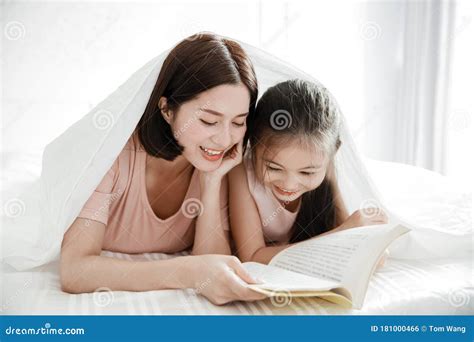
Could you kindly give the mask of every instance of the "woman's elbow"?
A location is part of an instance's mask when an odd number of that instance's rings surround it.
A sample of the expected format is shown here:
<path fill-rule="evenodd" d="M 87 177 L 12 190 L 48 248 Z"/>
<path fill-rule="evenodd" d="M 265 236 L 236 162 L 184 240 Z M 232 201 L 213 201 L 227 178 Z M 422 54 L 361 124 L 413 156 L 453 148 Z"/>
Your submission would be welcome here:
<path fill-rule="evenodd" d="M 68 260 L 61 259 L 60 264 L 60 281 L 61 291 L 72 294 L 77 294 L 89 292 L 86 287 L 86 284 L 84 284 L 84 277 L 82 277 L 79 265 L 79 261 L 72 262 Z"/>
<path fill-rule="evenodd" d="M 66 277 L 63 273 L 60 275 L 60 279 L 61 291 L 71 294 L 78 294 L 83 293 L 77 284 L 71 279 L 67 276 Z"/>
<path fill-rule="evenodd" d="M 71 284 L 70 282 L 66 281 L 62 278 L 61 279 L 61 291 L 70 294 L 80 294 L 85 292 L 83 291 L 81 291 L 78 287 Z"/>

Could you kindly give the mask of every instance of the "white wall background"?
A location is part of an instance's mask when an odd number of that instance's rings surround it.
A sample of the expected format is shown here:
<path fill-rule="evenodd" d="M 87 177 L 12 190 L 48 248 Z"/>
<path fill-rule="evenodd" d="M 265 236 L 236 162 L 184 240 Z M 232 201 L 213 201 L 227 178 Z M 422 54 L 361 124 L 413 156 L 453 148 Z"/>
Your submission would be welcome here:
<path fill-rule="evenodd" d="M 204 30 L 232 37 L 264 49 L 314 76 L 327 86 L 338 100 L 360 148 L 367 156 L 383 160 L 410 163 L 439 171 L 472 185 L 472 114 L 473 110 L 472 81 L 473 42 L 472 5 L 468 2 L 424 2 L 296 1 L 257 0 L 251 1 L 195 1 L 119 2 L 91 1 L 87 2 L 1 1 L 1 23 L 2 150 L 5 161 L 23 155 L 41 156 L 43 147 L 85 114 L 150 59 L 188 35 Z M 410 84 L 415 90 L 407 90 L 407 75 L 422 69 L 413 60 L 429 66 L 422 75 L 430 74 L 430 78 L 414 76 Z M 406 110 L 422 99 L 422 110 Z M 443 96 L 437 96 L 430 85 L 436 83 Z M 423 146 L 419 147 L 420 137 L 428 137 Z M 424 48 L 422 42 L 428 40 L 433 43 Z M 401 129 L 400 122 L 410 129 Z"/>

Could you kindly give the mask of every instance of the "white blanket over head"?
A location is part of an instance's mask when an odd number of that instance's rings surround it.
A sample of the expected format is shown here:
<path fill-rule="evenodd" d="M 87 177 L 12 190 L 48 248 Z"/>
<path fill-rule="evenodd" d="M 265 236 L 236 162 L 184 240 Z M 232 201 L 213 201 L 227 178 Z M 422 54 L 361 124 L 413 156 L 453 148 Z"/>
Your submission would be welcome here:
<path fill-rule="evenodd" d="M 28 211 L 21 218 L 3 217 L 4 237 L 4 261 L 20 270 L 35 267 L 49 262 L 59 257 L 60 248 L 63 236 L 123 148 L 142 116 L 168 50 L 150 61 L 133 75 L 122 85 L 80 120 L 74 124 L 46 147 L 43 156 L 41 178 L 25 193 Z M 342 145 L 336 156 L 336 171 L 344 202 L 351 213 L 359 208 L 375 205 L 385 210 L 389 215 L 391 222 L 400 221 L 384 204 L 367 171 L 347 127 L 343 119 L 341 137 Z M 472 253 L 472 236 L 459 236 L 404 223 L 413 230 L 392 244 L 391 257 L 409 258 L 464 255 Z M 259 84 L 259 93 L 262 94 L 268 87 L 285 80 L 299 78 L 318 82 L 310 76 L 272 56 L 244 43 L 240 43 L 253 61 Z"/>

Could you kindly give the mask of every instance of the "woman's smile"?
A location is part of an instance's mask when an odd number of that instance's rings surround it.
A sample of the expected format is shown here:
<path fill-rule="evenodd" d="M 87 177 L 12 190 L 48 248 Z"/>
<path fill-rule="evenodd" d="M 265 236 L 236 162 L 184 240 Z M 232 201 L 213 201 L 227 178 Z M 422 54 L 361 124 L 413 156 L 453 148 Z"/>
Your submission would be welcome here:
<path fill-rule="evenodd" d="M 204 146 L 199 146 L 205 159 L 209 161 L 217 161 L 221 159 L 223 157 L 225 150 L 219 150 L 208 148 L 202 147 Z"/>

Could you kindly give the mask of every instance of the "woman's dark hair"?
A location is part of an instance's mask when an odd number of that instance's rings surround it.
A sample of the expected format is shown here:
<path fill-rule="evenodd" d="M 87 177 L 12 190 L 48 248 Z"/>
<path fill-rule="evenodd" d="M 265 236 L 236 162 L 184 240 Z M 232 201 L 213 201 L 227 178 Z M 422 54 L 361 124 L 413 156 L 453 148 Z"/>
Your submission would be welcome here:
<path fill-rule="evenodd" d="M 182 41 L 175 47 L 171 51 L 164 62 L 156 83 L 144 112 L 136 128 L 140 142 L 148 154 L 171 161 L 183 152 L 183 148 L 174 137 L 171 127 L 163 117 L 159 104 L 160 97 L 166 97 L 168 109 L 176 112 L 182 104 L 193 99 L 203 92 L 219 85 L 230 84 L 235 85 L 241 83 L 247 87 L 250 94 L 250 102 L 249 113 L 247 117 L 247 125 L 253 119 L 255 103 L 258 95 L 258 87 L 255 73 L 250 59 L 240 45 L 236 42 L 213 34 L 204 33 L 195 35 Z M 248 139 L 248 133 L 244 137 L 244 147 Z"/>
<path fill-rule="evenodd" d="M 335 100 L 326 88 L 321 85 L 299 79 L 282 82 L 268 89 L 259 101 L 256 108 L 255 119 L 248 128 L 252 165 L 256 166 L 256 153 L 257 147 L 263 148 L 264 153 L 271 146 L 280 145 L 287 145 L 295 140 L 308 146 L 317 146 L 330 157 L 330 165 L 323 181 L 317 188 L 302 195 L 300 208 L 291 232 L 290 243 L 302 241 L 332 229 L 340 222 L 339 215 L 334 199 L 334 184 L 328 178 L 329 169 L 334 167 L 333 158 L 341 144 L 340 135 L 340 129 L 341 117 L 339 108 Z"/>

